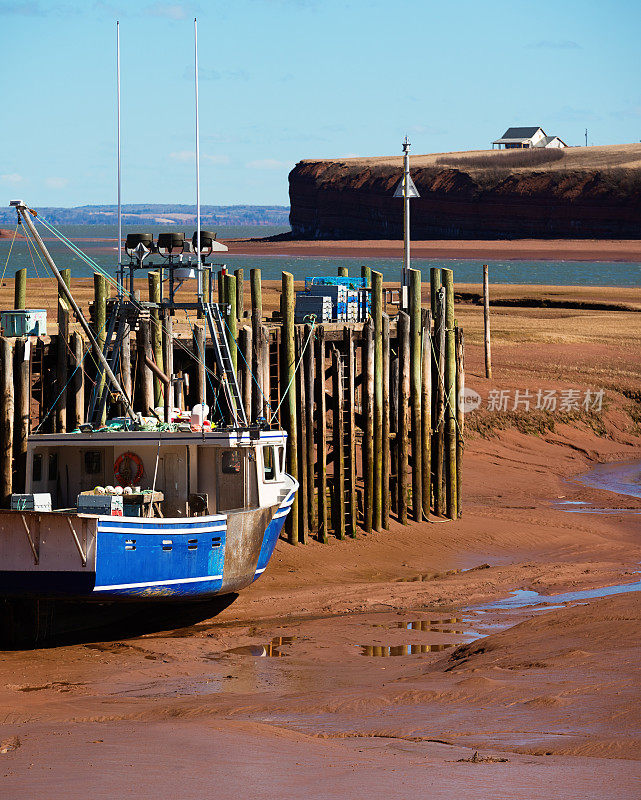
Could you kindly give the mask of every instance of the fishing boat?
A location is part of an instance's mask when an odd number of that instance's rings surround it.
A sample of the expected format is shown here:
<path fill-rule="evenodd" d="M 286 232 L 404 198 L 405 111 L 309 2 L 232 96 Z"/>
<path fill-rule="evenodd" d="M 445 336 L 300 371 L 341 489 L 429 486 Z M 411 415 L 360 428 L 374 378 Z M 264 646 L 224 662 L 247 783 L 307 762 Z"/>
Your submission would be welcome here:
<path fill-rule="evenodd" d="M 242 400 L 233 361 L 225 307 L 212 302 L 213 266 L 207 259 L 219 248 L 213 235 L 201 230 L 197 137 L 197 230 L 190 241 L 173 233 L 154 241 L 150 235 L 130 235 L 122 246 L 120 172 L 118 168 L 118 263 L 115 295 L 105 330 L 93 331 L 61 275 L 35 225 L 36 213 L 20 200 L 11 203 L 56 278 L 58 285 L 88 340 L 98 370 L 85 424 L 69 433 L 35 433 L 28 438 L 25 492 L 12 496 L 11 509 L 0 511 L 0 598 L 53 599 L 110 602 L 138 600 L 193 600 L 234 593 L 251 584 L 265 571 L 286 518 L 292 506 L 298 484 L 286 471 L 287 434 L 263 419 L 249 421 Z M 223 408 L 219 420 L 211 420 L 203 395 L 188 414 L 173 408 L 168 387 L 164 405 L 152 419 L 136 412 L 119 379 L 123 342 L 144 315 L 152 313 L 171 338 L 169 319 L 179 313 L 205 318 L 216 365 L 215 374 L 205 362 L 206 348 L 192 356 L 219 381 L 219 403 Z M 168 288 L 158 302 L 140 303 L 134 292 L 134 276 L 153 267 L 148 256 L 160 257 Z M 196 93 L 196 133 L 198 138 L 197 39 L 195 35 Z M 181 288 L 195 281 L 195 289 L 182 301 Z M 116 408 L 123 413 L 107 420 L 107 411 Z M 101 347 L 96 332 L 105 337 Z"/>

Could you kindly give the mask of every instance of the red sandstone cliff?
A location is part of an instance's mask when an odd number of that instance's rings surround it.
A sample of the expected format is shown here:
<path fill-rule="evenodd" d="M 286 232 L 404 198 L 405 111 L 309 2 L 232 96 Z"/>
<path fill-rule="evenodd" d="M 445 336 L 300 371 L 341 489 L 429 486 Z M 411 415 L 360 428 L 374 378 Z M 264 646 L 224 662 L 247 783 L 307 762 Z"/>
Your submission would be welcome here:
<path fill-rule="evenodd" d="M 476 160 L 484 165 L 476 167 L 473 153 L 413 157 L 411 175 L 422 197 L 412 200 L 411 213 L 412 238 L 641 238 L 641 144 L 607 148 L 572 148 L 549 164 L 511 168 L 503 153 L 485 154 Z M 402 201 L 392 197 L 401 175 L 401 159 L 380 159 L 313 160 L 300 161 L 289 175 L 291 208 L 290 219 L 294 236 L 316 238 L 402 238 Z"/>

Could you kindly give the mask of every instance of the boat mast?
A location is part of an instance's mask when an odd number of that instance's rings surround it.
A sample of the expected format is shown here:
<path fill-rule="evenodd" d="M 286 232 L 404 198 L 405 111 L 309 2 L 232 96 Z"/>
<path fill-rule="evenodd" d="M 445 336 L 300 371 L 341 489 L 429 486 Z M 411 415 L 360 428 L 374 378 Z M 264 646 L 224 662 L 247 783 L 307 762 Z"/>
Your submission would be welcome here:
<path fill-rule="evenodd" d="M 49 253 L 31 218 L 32 211 L 21 200 L 11 201 L 10 205 L 16 208 L 18 215 L 24 220 L 52 271 L 58 283 L 59 288 L 69 303 L 76 317 L 87 337 L 97 358 L 117 393 L 121 396 L 127 413 L 136 422 L 138 418 L 125 393 L 110 366 L 93 334 L 87 321 L 62 277 L 53 259 Z"/>
<path fill-rule="evenodd" d="M 199 308 L 203 306 L 203 282 L 201 248 L 201 224 L 200 201 L 200 163 L 199 130 L 199 98 L 198 75 L 198 50 L 197 19 L 194 17 L 194 76 L 195 98 L 195 140 L 196 180 L 196 205 L 197 227 L 197 295 Z M 205 394 L 205 382 L 201 381 L 201 395 L 199 399 L 201 406 L 204 412 Z M 205 351 L 199 355 L 205 362 Z"/>
<path fill-rule="evenodd" d="M 117 212 L 118 226 L 118 255 L 117 286 L 118 296 L 120 300 L 124 292 L 124 272 L 122 262 L 122 222 L 121 199 L 121 109 L 120 86 L 120 53 L 119 20 L 116 25 L 117 63 L 117 184 L 117 196 L 118 208 Z"/>

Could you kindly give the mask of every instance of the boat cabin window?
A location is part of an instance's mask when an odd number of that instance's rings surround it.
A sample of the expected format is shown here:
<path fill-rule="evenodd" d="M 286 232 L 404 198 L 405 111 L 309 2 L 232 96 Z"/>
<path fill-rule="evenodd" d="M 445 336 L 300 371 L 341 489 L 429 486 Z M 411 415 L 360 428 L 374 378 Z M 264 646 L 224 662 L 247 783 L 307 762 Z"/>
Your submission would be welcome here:
<path fill-rule="evenodd" d="M 286 474 L 285 453 L 285 448 L 281 446 L 276 448 L 279 456 L 280 470 L 281 474 Z"/>
<path fill-rule="evenodd" d="M 97 474 L 102 473 L 102 455 L 101 451 L 93 450 L 88 450 L 84 452 L 84 469 L 86 474 Z"/>
<path fill-rule="evenodd" d="M 221 469 L 224 474 L 239 474 L 241 469 L 241 458 L 238 450 L 227 450 L 223 452 L 221 460 Z"/>
<path fill-rule="evenodd" d="M 263 478 L 265 482 L 277 480 L 275 446 L 265 446 L 263 449 Z"/>
<path fill-rule="evenodd" d="M 32 478 L 33 482 L 40 482 L 42 479 L 42 474 L 43 458 L 41 453 L 35 453 L 33 456 L 33 461 Z"/>
<path fill-rule="evenodd" d="M 49 454 L 48 469 L 48 481 L 53 481 L 57 479 L 58 475 L 58 454 L 54 452 Z"/>

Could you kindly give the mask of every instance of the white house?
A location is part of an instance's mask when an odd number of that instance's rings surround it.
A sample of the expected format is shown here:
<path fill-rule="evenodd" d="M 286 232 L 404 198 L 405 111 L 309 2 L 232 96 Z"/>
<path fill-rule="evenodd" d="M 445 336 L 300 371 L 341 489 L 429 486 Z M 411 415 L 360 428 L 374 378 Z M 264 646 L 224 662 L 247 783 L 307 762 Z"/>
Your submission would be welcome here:
<path fill-rule="evenodd" d="M 541 127 L 511 127 L 506 130 L 502 137 L 492 143 L 492 149 L 496 145 L 500 150 L 502 145 L 505 149 L 551 148 L 561 148 L 569 146 L 557 136 L 547 136 Z"/>

